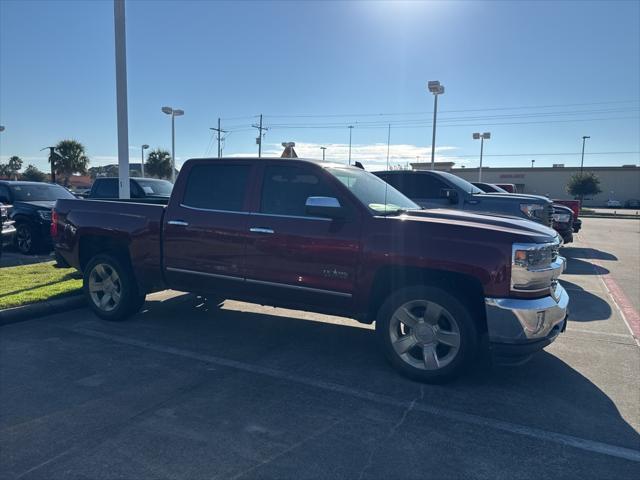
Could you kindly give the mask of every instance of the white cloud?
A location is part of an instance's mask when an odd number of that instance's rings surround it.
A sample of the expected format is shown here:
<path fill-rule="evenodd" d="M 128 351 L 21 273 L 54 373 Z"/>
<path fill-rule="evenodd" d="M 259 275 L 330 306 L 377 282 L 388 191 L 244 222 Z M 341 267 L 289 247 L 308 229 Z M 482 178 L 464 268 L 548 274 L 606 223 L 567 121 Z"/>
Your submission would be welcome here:
<path fill-rule="evenodd" d="M 386 168 L 387 156 L 387 143 L 377 143 L 375 144 L 353 144 L 351 153 L 352 162 L 359 161 L 369 170 L 376 170 Z M 348 158 L 349 144 L 327 144 L 296 142 L 295 150 L 299 157 L 318 159 L 322 158 L 321 146 L 327 147 L 325 160 L 340 163 L 346 163 Z M 411 144 L 391 144 L 389 150 L 389 162 L 390 166 L 404 165 L 418 161 L 423 162 L 430 161 L 431 147 L 422 147 Z M 453 161 L 460 165 L 468 161 L 456 157 L 454 152 L 459 148 L 454 146 L 440 146 L 435 148 L 435 161 Z M 282 146 L 278 144 L 266 144 L 263 153 L 265 157 L 280 156 L 283 150 Z M 243 152 L 228 155 L 232 157 L 255 157 L 255 151 L 249 153 Z"/>

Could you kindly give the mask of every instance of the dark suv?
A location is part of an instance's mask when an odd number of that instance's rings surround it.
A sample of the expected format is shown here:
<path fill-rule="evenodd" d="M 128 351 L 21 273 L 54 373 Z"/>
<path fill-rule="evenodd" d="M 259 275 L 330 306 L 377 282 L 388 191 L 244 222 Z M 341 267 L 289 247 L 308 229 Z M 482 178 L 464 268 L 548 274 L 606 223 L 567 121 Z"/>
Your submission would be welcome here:
<path fill-rule="evenodd" d="M 391 170 L 391 171 L 372 172 L 403 193 L 424 208 L 441 208 L 466 210 L 478 213 L 505 215 L 532 220 L 547 226 L 552 226 L 552 202 L 544 197 L 529 195 L 486 193 L 466 180 L 447 172 L 433 171 L 419 171 Z"/>
<path fill-rule="evenodd" d="M 166 204 L 170 196 L 173 187 L 172 183 L 166 180 L 149 178 L 144 178 L 132 177 L 130 180 L 130 195 L 131 199 L 137 199 L 145 202 Z M 85 198 L 106 200 L 119 198 L 119 181 L 117 177 L 97 177 L 94 182 L 89 193 Z"/>
<path fill-rule="evenodd" d="M 50 233 L 51 211 L 57 199 L 75 199 L 74 195 L 60 185 L 37 182 L 17 181 L 0 181 L 0 203 L 12 204 L 8 217 L 15 222 L 16 233 L 15 238 L 15 244 L 20 252 L 26 254 L 31 254 L 52 249 Z"/>

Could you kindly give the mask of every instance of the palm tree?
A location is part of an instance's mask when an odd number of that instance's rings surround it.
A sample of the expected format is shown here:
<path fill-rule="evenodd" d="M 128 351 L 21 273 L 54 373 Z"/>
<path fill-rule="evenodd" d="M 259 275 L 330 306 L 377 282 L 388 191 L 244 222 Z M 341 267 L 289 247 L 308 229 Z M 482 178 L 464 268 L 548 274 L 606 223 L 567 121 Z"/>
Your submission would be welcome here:
<path fill-rule="evenodd" d="M 168 151 L 158 148 L 151 151 L 148 155 L 145 164 L 145 173 L 153 177 L 160 178 L 171 178 L 171 156 Z"/>
<path fill-rule="evenodd" d="M 89 160 L 85 153 L 85 147 L 79 142 L 75 140 L 62 140 L 56 145 L 55 149 L 57 153 L 57 158 L 55 158 L 55 168 L 56 174 L 61 175 L 64 179 L 64 185 L 68 186 L 69 179 L 74 173 L 86 174 Z"/>
<path fill-rule="evenodd" d="M 10 179 L 11 173 L 11 172 L 8 164 L 0 164 L 0 177 L 9 177 Z"/>
<path fill-rule="evenodd" d="M 14 156 L 10 157 L 8 161 L 8 167 L 10 174 L 14 179 L 15 180 L 17 180 L 17 176 L 19 171 L 22 167 L 23 162 L 20 158 L 20 157 L 14 155 Z"/>

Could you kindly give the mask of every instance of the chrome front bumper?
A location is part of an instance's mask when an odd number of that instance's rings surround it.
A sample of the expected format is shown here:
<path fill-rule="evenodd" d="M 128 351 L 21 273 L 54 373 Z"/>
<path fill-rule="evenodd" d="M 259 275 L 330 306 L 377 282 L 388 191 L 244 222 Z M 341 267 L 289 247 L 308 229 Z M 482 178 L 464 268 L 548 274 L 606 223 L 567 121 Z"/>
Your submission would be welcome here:
<path fill-rule="evenodd" d="M 518 352 L 518 347 L 540 347 L 533 350 L 542 348 L 552 342 L 565 327 L 568 314 L 569 297 L 565 289 L 558 282 L 552 295 L 538 299 L 488 298 L 485 301 L 489 340 L 491 344 L 507 344 L 514 353 Z M 528 355 L 533 348 L 522 348 L 524 355 Z"/>

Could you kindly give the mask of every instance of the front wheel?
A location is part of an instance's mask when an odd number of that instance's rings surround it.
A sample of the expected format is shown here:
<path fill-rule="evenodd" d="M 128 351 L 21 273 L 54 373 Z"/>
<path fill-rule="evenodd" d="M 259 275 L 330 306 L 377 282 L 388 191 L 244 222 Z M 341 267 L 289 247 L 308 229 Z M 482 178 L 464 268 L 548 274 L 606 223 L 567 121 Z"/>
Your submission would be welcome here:
<path fill-rule="evenodd" d="M 28 223 L 19 223 L 16 228 L 16 247 L 21 253 L 26 255 L 36 253 L 38 246 L 38 240 L 36 232 L 33 226 Z"/>
<path fill-rule="evenodd" d="M 376 333 L 381 343 L 385 355 L 392 365 L 404 375 L 413 379 L 429 383 L 439 383 L 448 381 L 460 375 L 469 365 L 475 356 L 478 342 L 477 329 L 471 313 L 465 304 L 445 291 L 435 287 L 416 286 L 400 289 L 389 296 L 379 311 L 376 321 Z"/>
<path fill-rule="evenodd" d="M 83 286 L 84 292 L 90 307 L 100 318 L 111 321 L 118 321 L 123 320 L 137 312 L 144 302 L 144 296 L 139 294 L 137 285 L 131 268 L 118 258 L 108 254 L 100 254 L 91 259 L 84 270 Z"/>

